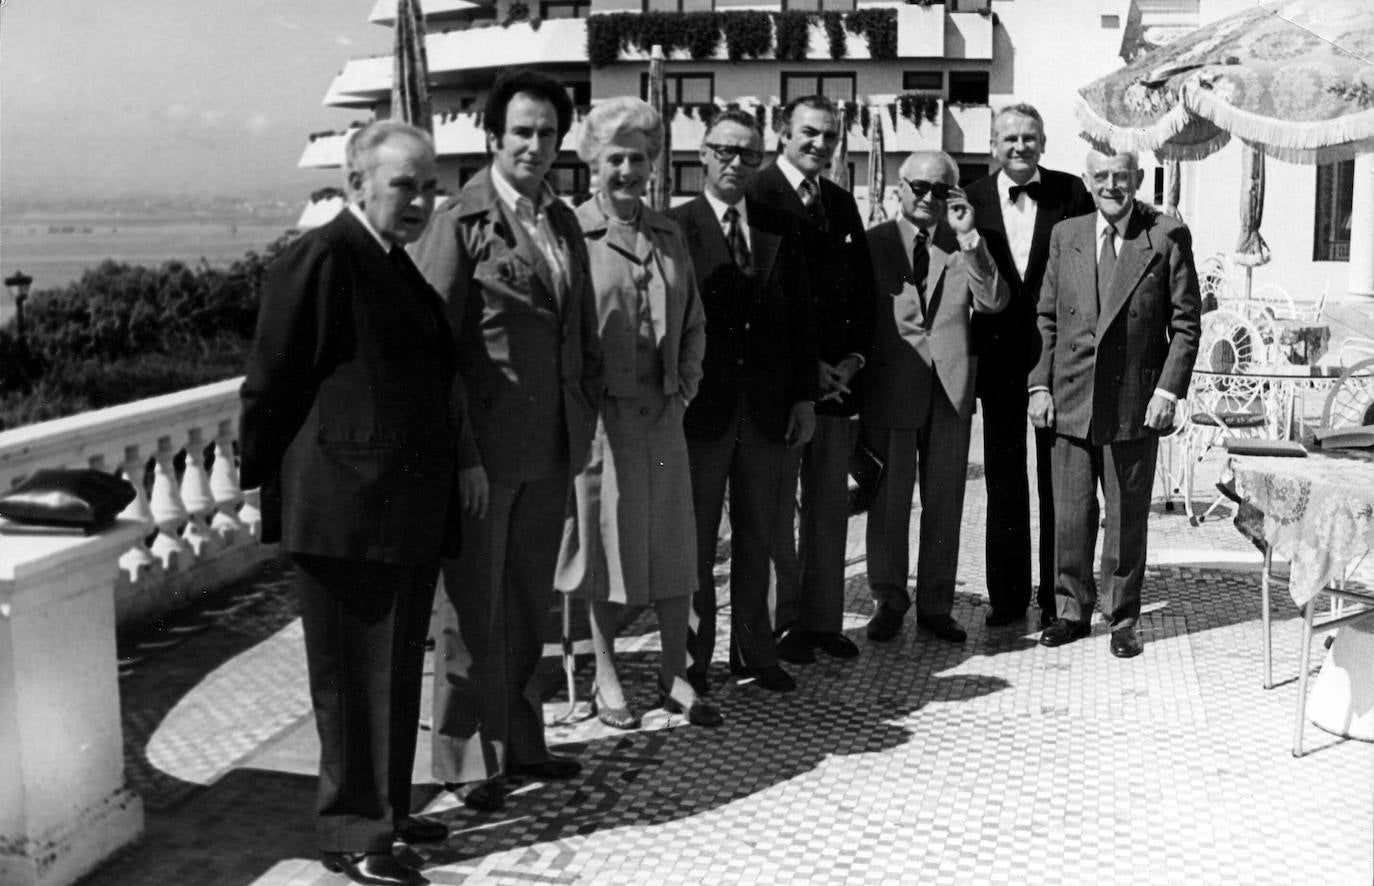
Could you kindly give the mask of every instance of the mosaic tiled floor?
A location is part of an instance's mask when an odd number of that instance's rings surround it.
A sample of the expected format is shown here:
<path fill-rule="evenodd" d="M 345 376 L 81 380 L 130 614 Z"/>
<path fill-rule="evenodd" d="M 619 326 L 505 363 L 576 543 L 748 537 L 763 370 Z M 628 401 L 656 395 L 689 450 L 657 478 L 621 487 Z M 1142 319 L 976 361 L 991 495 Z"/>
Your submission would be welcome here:
<path fill-rule="evenodd" d="M 1374 878 L 1374 745 L 1342 740 L 1307 727 L 1309 755 L 1295 760 L 1289 752 L 1298 665 L 1297 613 L 1279 587 L 1274 658 L 1280 687 L 1261 690 L 1257 556 L 1223 518 L 1191 528 L 1182 513 L 1153 515 L 1142 657 L 1122 662 L 1110 657 L 1106 627 L 1098 623 L 1091 638 L 1052 651 L 1037 646 L 1032 624 L 995 629 L 983 626 L 983 483 L 970 480 L 956 617 L 970 630 L 966 645 L 943 644 L 908 621 L 898 640 L 879 646 L 864 640 L 863 519 L 852 521 L 846 626 L 864 651 L 859 660 L 792 668 L 801 690 L 783 697 L 729 680 L 722 664 L 712 673 L 727 725 L 718 731 L 695 728 L 656 709 L 637 732 L 615 732 L 588 718 L 550 727 L 551 743 L 585 763 L 584 776 L 564 784 L 523 783 L 498 815 L 471 813 L 428 782 L 423 734 L 416 797 L 454 830 L 447 844 L 411 851 L 433 883 L 740 884 L 1240 884 L 1369 884 Z M 130 780 L 153 799 L 145 843 L 89 878 L 102 886 L 180 883 L 230 886 L 344 883 L 310 861 L 314 747 L 296 623 L 279 607 L 258 601 L 255 646 L 215 645 L 200 680 L 125 682 L 125 702 L 142 737 Z M 641 709 L 653 704 L 657 639 L 647 613 L 628 627 L 621 645 L 623 682 Z M 191 638 L 167 660 L 194 659 L 199 644 L 213 644 L 217 630 Z M 565 698 L 550 699 L 550 720 L 565 712 Z"/>

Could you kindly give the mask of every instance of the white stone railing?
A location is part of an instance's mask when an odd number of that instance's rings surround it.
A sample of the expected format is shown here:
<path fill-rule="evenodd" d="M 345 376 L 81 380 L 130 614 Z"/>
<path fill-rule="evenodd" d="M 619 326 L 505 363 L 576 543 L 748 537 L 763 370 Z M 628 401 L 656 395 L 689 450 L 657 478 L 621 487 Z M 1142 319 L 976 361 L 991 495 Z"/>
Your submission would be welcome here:
<path fill-rule="evenodd" d="M 217 383 L 0 433 L 0 495 L 40 468 L 86 467 L 119 472 L 133 482 L 137 496 L 120 517 L 146 526 L 149 532 L 119 557 L 120 573 L 115 589 L 116 619 L 121 626 L 150 619 L 193 601 L 195 597 L 243 574 L 255 564 L 276 554 L 274 547 L 259 545 L 260 519 L 256 497 L 240 489 L 235 451 L 241 377 Z M 7 536 L 2 544 L 20 546 L 29 543 L 24 536 Z"/>

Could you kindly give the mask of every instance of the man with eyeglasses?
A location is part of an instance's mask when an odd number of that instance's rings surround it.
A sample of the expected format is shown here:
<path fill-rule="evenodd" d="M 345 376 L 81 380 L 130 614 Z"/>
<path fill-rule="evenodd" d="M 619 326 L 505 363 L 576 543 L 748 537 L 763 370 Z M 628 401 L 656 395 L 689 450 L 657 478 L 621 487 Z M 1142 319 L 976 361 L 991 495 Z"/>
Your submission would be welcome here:
<path fill-rule="evenodd" d="M 1002 313 L 974 317 L 974 346 L 980 362 L 975 386 L 981 405 L 987 506 L 986 539 L 987 625 L 997 627 L 1022 621 L 1032 598 L 1030 511 L 1031 506 L 1028 471 L 1026 376 L 1039 357 L 1040 341 L 1035 312 L 1048 254 L 1051 229 L 1061 220 L 1093 212 L 1093 204 L 1079 176 L 1042 167 L 1039 163 L 1046 141 L 1041 113 L 1029 104 L 1011 104 L 1000 109 L 992 121 L 991 155 L 1001 168 L 967 186 L 967 197 L 977 216 L 979 230 L 1011 292 L 1011 305 Z M 1036 592 L 1042 630 L 1054 619 L 1054 514 L 1050 464 L 1054 438 L 1052 430 L 1037 428 L 1034 435 L 1039 519 L 1039 579 Z"/>
<path fill-rule="evenodd" d="M 1040 644 L 1055 647 L 1088 635 L 1094 606 L 1101 592 L 1103 614 L 1111 624 L 1111 655 L 1128 659 L 1143 651 L 1137 631 L 1146 558 L 1147 529 L 1159 435 L 1172 427 L 1177 400 L 1187 392 L 1200 334 L 1200 296 L 1188 227 L 1134 200 L 1143 176 L 1134 154 L 1089 152 L 1084 179 L 1098 210 L 1091 215 L 1062 222 L 1054 228 L 1038 311 L 1043 350 L 1029 377 L 1029 418 L 1037 428 L 1053 428 L 1057 619 L 1041 635 Z M 1100 565 L 1101 588 L 1092 568 L 1099 525 L 1097 490 L 1100 483 L 1105 498 L 1105 535 Z"/>
<path fill-rule="evenodd" d="M 776 580 L 776 630 L 780 635 L 778 654 L 785 661 L 796 664 L 815 663 L 817 650 L 838 659 L 854 659 L 860 650 L 842 631 L 845 555 L 848 515 L 848 463 L 855 444 L 855 417 L 859 408 L 858 376 L 867 359 L 872 340 L 873 280 L 863 222 L 851 193 L 822 176 L 828 170 L 839 141 L 843 114 L 826 96 L 814 95 L 792 99 L 782 110 L 777 160 L 757 175 L 750 193 L 761 203 L 795 217 L 803 232 L 817 319 L 819 358 L 816 434 L 809 444 L 789 455 L 780 489 L 773 557 Z M 800 538 L 795 534 L 798 473 L 800 477 Z"/>
<path fill-rule="evenodd" d="M 977 362 L 971 351 L 971 317 L 976 313 L 995 313 L 1006 308 L 1011 294 L 975 225 L 975 214 L 957 183 L 958 167 L 945 152 L 913 153 L 900 167 L 902 217 L 870 228 L 868 238 L 876 287 L 874 340 L 861 416 L 864 439 L 886 465 L 869 512 L 866 536 L 869 586 L 877 607 L 867 627 L 868 638 L 881 642 L 896 638 L 910 605 L 908 537 L 913 492 L 919 482 L 921 510 L 916 581 L 917 624 L 944 641 L 963 643 L 967 633 L 952 616 Z"/>
<path fill-rule="evenodd" d="M 733 674 L 769 691 L 794 691 L 796 681 L 779 664 L 768 611 L 769 540 L 776 518 L 777 492 L 787 451 L 806 445 L 814 432 L 817 391 L 816 327 L 802 242 L 795 220 L 745 195 L 762 159 L 762 130 L 753 114 L 728 109 L 713 119 L 704 136 L 700 155 L 705 171 L 705 193 L 669 212 L 686 236 L 707 322 L 702 382 L 684 417 L 696 517 L 698 589 L 692 601 L 696 618 L 688 642 L 688 678 L 698 695 L 710 691 L 708 671 L 714 648 L 716 600 L 713 566 L 726 489 L 730 496 L 731 545 L 730 590 L 731 621 L 729 662 Z"/>

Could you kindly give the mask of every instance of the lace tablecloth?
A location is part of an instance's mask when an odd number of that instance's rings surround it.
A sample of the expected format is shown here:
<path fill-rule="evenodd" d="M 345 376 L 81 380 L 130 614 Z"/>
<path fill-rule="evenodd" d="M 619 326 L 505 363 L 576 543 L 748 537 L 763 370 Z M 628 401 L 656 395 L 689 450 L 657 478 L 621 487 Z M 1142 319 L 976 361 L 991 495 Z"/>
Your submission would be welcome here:
<path fill-rule="evenodd" d="M 1289 591 L 1296 605 L 1304 606 L 1320 589 L 1374 547 L 1374 460 L 1314 454 L 1307 458 L 1231 457 L 1227 470 L 1233 475 L 1238 494 L 1264 512 L 1263 535 L 1275 554 L 1290 560 Z"/>

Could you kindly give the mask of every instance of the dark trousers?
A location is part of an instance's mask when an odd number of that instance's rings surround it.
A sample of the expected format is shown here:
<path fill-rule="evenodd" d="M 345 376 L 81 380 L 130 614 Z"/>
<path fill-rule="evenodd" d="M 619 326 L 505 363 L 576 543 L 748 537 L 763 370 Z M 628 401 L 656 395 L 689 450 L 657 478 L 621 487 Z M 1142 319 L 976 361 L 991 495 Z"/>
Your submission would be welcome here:
<path fill-rule="evenodd" d="M 467 783 L 491 779 L 508 772 L 513 765 L 543 763 L 549 756 L 544 736 L 542 702 L 532 680 L 542 654 L 543 630 L 553 599 L 553 581 L 570 486 L 566 472 L 513 486 L 492 481 L 485 519 L 462 516 L 463 551 L 458 558 L 443 563 L 444 588 L 435 617 L 436 651 L 434 683 L 432 764 L 435 779 L 443 783 Z"/>
<path fill-rule="evenodd" d="M 1025 611 L 1031 599 L 1031 557 L 1030 500 L 1027 467 L 1028 394 L 1023 384 L 986 392 L 980 397 L 984 437 L 984 468 L 987 491 L 987 518 L 985 547 L 987 586 L 991 605 L 1002 611 Z M 1046 613 L 1055 612 L 1054 529 L 1054 505 L 1051 462 L 1055 435 L 1052 429 L 1034 430 L 1039 525 L 1039 568 L 1036 598 L 1038 606 Z"/>
<path fill-rule="evenodd" d="M 842 630 L 843 614 L 845 555 L 848 518 L 848 462 L 853 449 L 856 421 L 844 416 L 817 415 L 814 438 L 799 450 L 788 450 L 783 469 L 773 543 L 773 559 L 776 582 L 776 614 L 774 622 L 778 630 L 794 626 L 807 631 L 838 633 Z M 798 476 L 800 480 L 800 539 L 794 534 L 798 505 L 797 498 Z"/>
<path fill-rule="evenodd" d="M 1147 529 L 1159 438 L 1152 436 L 1098 446 L 1077 438 L 1057 436 L 1053 452 L 1054 483 L 1056 506 L 1056 597 L 1058 617 L 1073 621 L 1089 621 L 1100 590 L 1103 610 L 1114 629 L 1133 626 L 1139 617 L 1147 550 Z M 1093 575 L 1093 559 L 1100 519 L 1097 497 L 1099 483 L 1105 500 L 1105 529 L 1099 583 Z"/>
<path fill-rule="evenodd" d="M 299 595 L 312 699 L 321 748 L 317 809 L 317 831 L 320 850 L 342 852 L 390 851 L 395 818 L 408 814 L 411 773 L 417 729 L 423 646 L 438 566 L 413 567 L 295 554 L 295 584 Z"/>
<path fill-rule="evenodd" d="M 741 395 L 729 427 L 718 439 L 688 439 L 688 450 L 697 535 L 698 588 L 692 599 L 696 618 L 688 637 L 688 674 L 705 677 L 713 655 L 717 607 L 713 571 L 717 539 L 728 485 L 730 502 L 731 540 L 730 590 L 731 610 L 731 664 L 759 668 L 777 664 L 768 603 L 769 560 L 786 445 L 763 436 L 748 415 Z"/>

